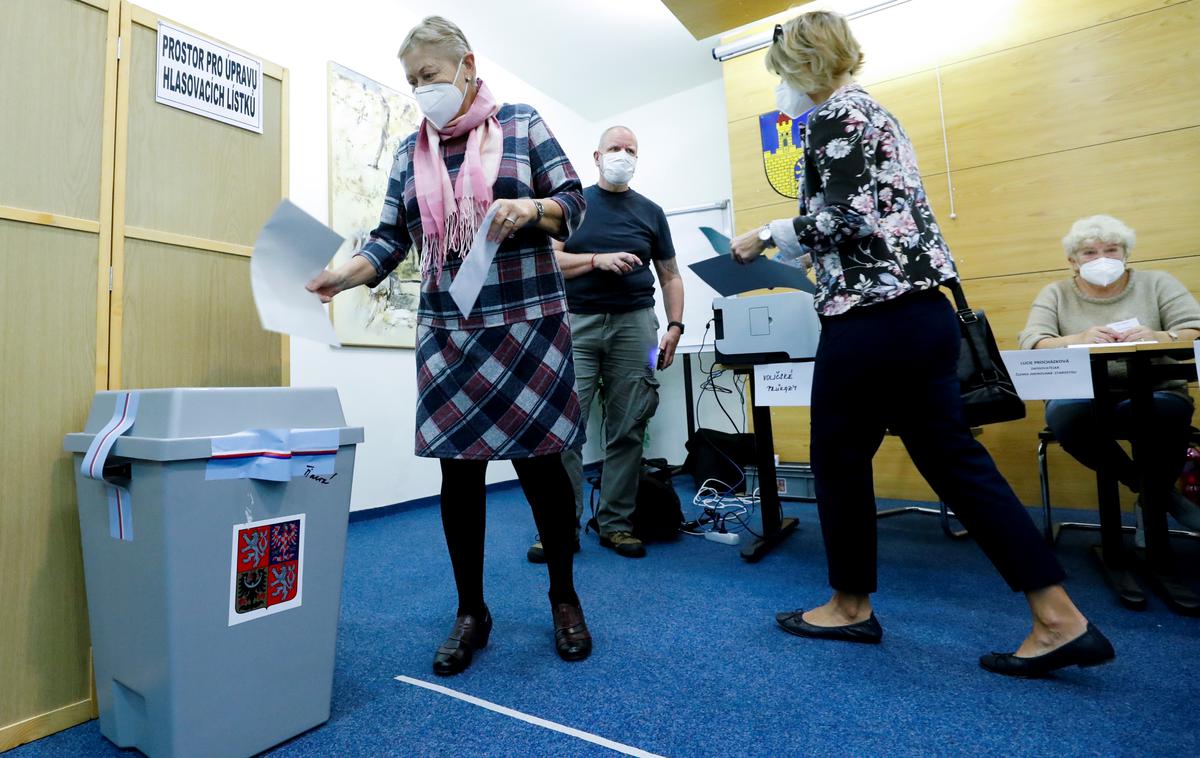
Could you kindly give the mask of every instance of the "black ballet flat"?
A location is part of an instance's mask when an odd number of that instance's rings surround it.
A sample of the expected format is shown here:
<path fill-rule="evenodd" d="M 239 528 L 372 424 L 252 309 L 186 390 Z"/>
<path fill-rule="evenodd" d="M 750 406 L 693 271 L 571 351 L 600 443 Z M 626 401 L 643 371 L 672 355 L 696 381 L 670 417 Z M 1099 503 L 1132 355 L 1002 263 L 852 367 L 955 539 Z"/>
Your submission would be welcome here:
<path fill-rule="evenodd" d="M 489 610 L 485 609 L 482 619 L 470 614 L 458 615 L 449 636 L 436 651 L 433 666 L 434 674 L 441 676 L 449 676 L 462 672 L 471 664 L 474 651 L 487 647 L 493 623 Z"/>
<path fill-rule="evenodd" d="M 779 626 L 789 633 L 801 637 L 871 644 L 881 643 L 883 633 L 882 627 L 873 613 L 867 620 L 852 624 L 834 627 L 815 626 L 803 620 L 804 609 L 776 614 L 776 620 Z"/>
<path fill-rule="evenodd" d="M 1011 653 L 992 653 L 981 656 L 979 665 L 988 671 L 1007 676 L 1022 678 L 1042 678 L 1059 669 L 1071 666 L 1085 668 L 1102 665 L 1113 661 L 1117 655 L 1109 640 L 1089 622 L 1084 633 L 1073 640 L 1047 653 L 1032 657 L 1017 657 Z"/>

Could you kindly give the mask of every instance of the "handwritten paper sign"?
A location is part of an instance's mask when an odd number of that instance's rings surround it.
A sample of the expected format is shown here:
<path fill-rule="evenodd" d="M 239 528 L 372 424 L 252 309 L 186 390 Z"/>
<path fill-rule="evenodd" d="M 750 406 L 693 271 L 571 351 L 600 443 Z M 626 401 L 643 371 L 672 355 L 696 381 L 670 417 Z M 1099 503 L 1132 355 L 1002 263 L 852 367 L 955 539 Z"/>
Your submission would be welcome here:
<path fill-rule="evenodd" d="M 1090 399 L 1094 397 L 1089 352 L 1084 350 L 1060 349 L 1001 351 L 1002 358 L 1009 372 L 1018 395 L 1024 400 L 1079 399 Z"/>
<path fill-rule="evenodd" d="M 780 363 L 754 366 L 754 400 L 756 406 L 810 406 L 814 363 L 809 361 L 800 363 Z"/>

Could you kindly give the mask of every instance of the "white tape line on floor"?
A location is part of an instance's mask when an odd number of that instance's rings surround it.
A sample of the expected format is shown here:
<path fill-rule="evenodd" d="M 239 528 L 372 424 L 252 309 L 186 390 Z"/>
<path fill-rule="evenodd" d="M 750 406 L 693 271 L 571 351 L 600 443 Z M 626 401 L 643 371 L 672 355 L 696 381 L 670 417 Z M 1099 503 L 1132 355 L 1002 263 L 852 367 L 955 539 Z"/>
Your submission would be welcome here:
<path fill-rule="evenodd" d="M 513 718 L 583 740 L 623 754 L 640 758 L 664 758 L 656 754 L 652 753 L 570 727 L 520 712 L 473 696 L 458 692 L 443 686 L 401 675 L 394 678 L 399 681 L 446 695 Z"/>

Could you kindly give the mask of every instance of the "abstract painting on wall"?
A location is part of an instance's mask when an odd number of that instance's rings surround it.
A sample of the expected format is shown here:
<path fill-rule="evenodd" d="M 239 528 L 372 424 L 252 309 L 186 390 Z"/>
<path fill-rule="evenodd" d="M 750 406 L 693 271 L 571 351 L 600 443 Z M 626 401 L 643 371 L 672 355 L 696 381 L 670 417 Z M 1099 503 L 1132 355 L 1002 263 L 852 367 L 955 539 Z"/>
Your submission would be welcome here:
<path fill-rule="evenodd" d="M 393 157 L 401 141 L 415 131 L 422 117 L 414 99 L 331 61 L 328 72 L 329 100 L 329 180 L 330 226 L 347 240 L 334 259 L 335 266 L 354 254 L 378 225 Z M 409 257 L 376 288 L 358 287 L 340 294 L 331 302 L 331 315 L 338 336 L 343 345 L 412 348 L 415 344 L 416 316 L 419 297 L 420 273 L 416 253 L 410 249 Z"/>

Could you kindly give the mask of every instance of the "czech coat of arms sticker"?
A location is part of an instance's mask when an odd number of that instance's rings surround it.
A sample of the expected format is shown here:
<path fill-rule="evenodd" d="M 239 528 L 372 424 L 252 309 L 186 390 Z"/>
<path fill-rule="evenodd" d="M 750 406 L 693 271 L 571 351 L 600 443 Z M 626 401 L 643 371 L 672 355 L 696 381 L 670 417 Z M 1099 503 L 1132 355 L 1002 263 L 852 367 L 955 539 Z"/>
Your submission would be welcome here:
<path fill-rule="evenodd" d="M 233 525 L 229 619 L 230 626 L 299 607 L 302 601 L 302 592 L 305 515 L 301 514 Z"/>

